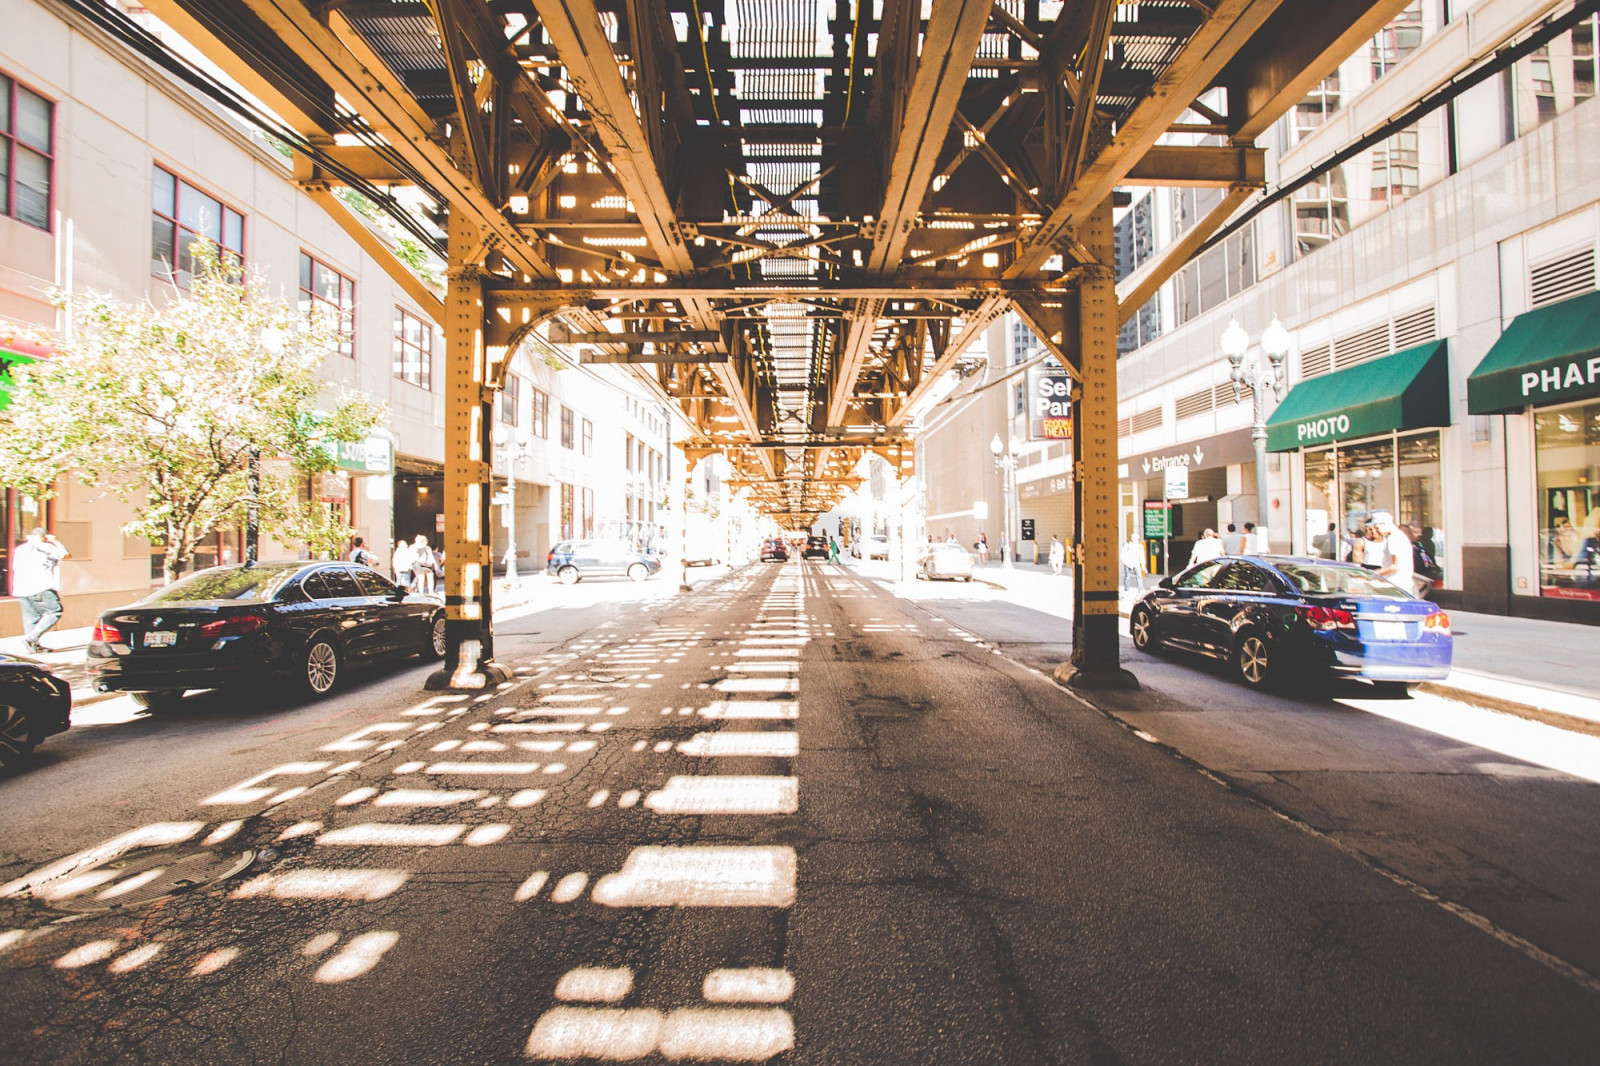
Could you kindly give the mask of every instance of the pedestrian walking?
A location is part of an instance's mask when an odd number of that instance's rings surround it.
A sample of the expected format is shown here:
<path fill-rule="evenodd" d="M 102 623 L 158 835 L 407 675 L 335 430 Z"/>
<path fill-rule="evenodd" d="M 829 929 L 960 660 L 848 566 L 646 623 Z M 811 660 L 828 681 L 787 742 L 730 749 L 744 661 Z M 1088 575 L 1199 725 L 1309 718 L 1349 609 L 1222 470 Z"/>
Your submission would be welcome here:
<path fill-rule="evenodd" d="M 364 538 L 356 535 L 352 543 L 352 549 L 348 557 L 349 561 L 358 565 L 376 568 L 378 561 L 371 551 L 366 548 Z"/>
<path fill-rule="evenodd" d="M 1425 587 L 1431 587 L 1431 582 L 1425 581 L 1420 586 L 1415 569 L 1413 543 L 1402 528 L 1398 527 L 1389 513 L 1380 511 L 1373 514 L 1373 523 L 1382 541 L 1384 558 L 1377 570 L 1377 575 L 1386 578 L 1397 586 L 1420 597 Z"/>
<path fill-rule="evenodd" d="M 1269 550 L 1266 531 L 1257 527 L 1254 523 L 1246 522 L 1244 526 L 1244 539 L 1243 554 L 1265 555 Z"/>
<path fill-rule="evenodd" d="M 1065 558 L 1065 548 L 1058 535 L 1053 535 L 1049 551 L 1049 561 L 1053 575 L 1059 576 L 1062 574 Z"/>
<path fill-rule="evenodd" d="M 13 554 L 12 596 L 18 598 L 23 618 L 25 644 L 34 654 L 44 654 L 46 650 L 41 641 L 42 636 L 57 624 L 62 615 L 60 563 L 71 554 L 60 541 L 41 527 L 34 527 L 26 539 L 17 545 Z"/>
<path fill-rule="evenodd" d="M 391 561 L 395 583 L 408 591 L 413 587 L 415 555 L 411 544 L 403 538 L 399 538 L 396 542 Z"/>
<path fill-rule="evenodd" d="M 1191 567 L 1217 558 L 1223 554 L 1222 542 L 1215 530 L 1211 528 L 1205 528 L 1192 550 L 1188 565 Z"/>
<path fill-rule="evenodd" d="M 413 564 L 413 587 L 416 592 L 431 593 L 434 589 L 436 577 L 433 552 L 424 535 L 419 533 L 414 539 L 412 546 Z"/>
<path fill-rule="evenodd" d="M 975 550 L 979 558 L 980 564 L 987 565 L 989 550 L 989 546 L 985 532 L 980 532 L 979 536 L 975 544 Z"/>
<path fill-rule="evenodd" d="M 1121 550 L 1120 557 L 1122 584 L 1122 589 L 1138 591 L 1142 588 L 1142 577 L 1146 571 L 1145 566 L 1145 552 L 1143 544 L 1137 537 L 1130 535 Z"/>
<path fill-rule="evenodd" d="M 828 536 L 828 561 L 831 563 L 839 563 L 840 552 L 838 543 L 832 535 Z"/>
<path fill-rule="evenodd" d="M 1248 551 L 1246 535 L 1239 532 L 1235 523 L 1227 523 L 1226 532 L 1222 538 L 1223 554 L 1232 556 L 1243 555 Z M 1251 528 L 1247 523 L 1246 530 Z"/>

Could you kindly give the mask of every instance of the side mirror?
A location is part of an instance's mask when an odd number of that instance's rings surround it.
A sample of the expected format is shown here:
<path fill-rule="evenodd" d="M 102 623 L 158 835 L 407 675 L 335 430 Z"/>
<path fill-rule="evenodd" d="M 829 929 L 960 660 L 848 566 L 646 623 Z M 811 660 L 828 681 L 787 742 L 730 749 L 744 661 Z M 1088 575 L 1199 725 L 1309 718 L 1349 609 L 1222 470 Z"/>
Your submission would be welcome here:
<path fill-rule="evenodd" d="M 1165 589 L 1169 589 L 1174 588 L 1170 577 L 1163 577 L 1158 583 L 1158 588 Z"/>

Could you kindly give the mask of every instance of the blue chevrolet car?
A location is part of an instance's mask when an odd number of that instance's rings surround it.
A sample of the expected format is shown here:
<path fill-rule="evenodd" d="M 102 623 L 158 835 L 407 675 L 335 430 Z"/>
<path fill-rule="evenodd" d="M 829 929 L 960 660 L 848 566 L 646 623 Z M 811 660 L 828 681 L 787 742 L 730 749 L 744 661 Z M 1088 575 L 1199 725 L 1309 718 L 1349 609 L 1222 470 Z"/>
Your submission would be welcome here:
<path fill-rule="evenodd" d="M 1324 559 L 1283 556 L 1222 557 L 1193 567 L 1162 582 L 1137 602 L 1129 615 L 1130 633 L 1136 648 L 1149 651 L 1165 645 L 1228 662 L 1243 681 L 1256 688 L 1312 672 L 1367 680 L 1383 688 L 1402 691 L 1411 684 L 1447 677 L 1452 663 L 1452 640 L 1449 617 L 1443 610 L 1363 568 Z"/>

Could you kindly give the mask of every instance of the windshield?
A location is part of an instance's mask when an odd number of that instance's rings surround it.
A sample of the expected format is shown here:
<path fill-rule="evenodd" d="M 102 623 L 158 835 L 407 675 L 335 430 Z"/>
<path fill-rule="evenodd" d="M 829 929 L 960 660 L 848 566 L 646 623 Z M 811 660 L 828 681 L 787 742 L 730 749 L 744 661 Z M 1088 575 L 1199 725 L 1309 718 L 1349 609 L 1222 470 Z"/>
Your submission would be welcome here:
<path fill-rule="evenodd" d="M 297 564 L 292 566 L 244 567 L 218 567 L 197 572 L 153 593 L 141 602 L 150 604 L 221 600 L 264 602 L 274 599 L 278 591 L 294 577 L 302 567 Z"/>
<path fill-rule="evenodd" d="M 1401 599 L 1413 598 L 1410 593 L 1364 569 L 1348 566 L 1307 563 L 1280 563 L 1275 566 L 1299 591 L 1310 594 L 1336 594 Z"/>

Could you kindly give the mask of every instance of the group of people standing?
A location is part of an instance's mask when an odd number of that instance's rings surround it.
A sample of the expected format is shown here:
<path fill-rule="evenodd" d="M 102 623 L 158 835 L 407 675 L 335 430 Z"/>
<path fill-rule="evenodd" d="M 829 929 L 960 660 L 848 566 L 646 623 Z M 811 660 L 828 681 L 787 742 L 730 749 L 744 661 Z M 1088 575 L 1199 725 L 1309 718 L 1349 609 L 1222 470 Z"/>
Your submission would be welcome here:
<path fill-rule="evenodd" d="M 397 539 L 390 559 L 395 583 L 409 590 L 419 592 L 432 592 L 443 583 L 445 555 L 442 550 L 431 547 L 423 534 L 417 534 L 413 540 Z M 349 561 L 376 569 L 381 568 L 381 562 L 375 554 L 366 548 L 364 538 L 357 536 L 353 541 Z"/>

